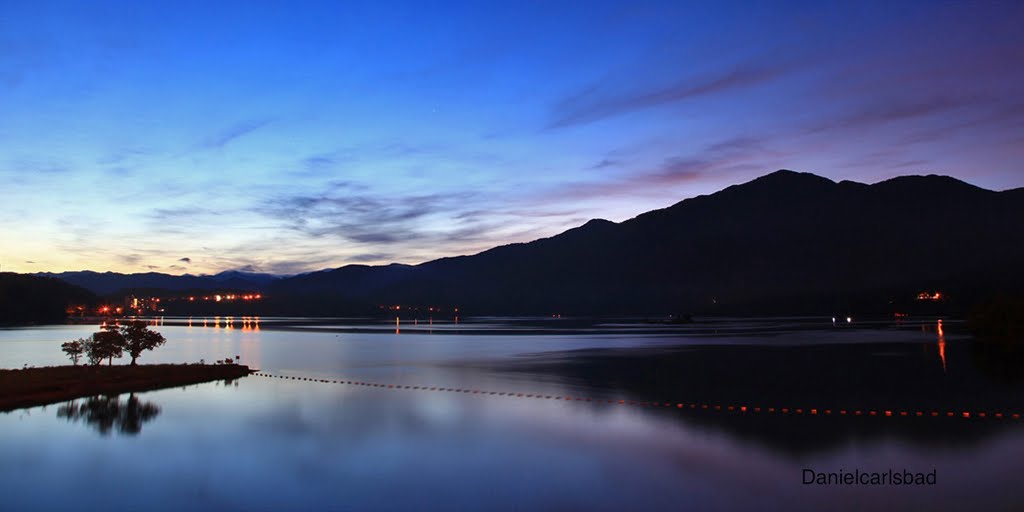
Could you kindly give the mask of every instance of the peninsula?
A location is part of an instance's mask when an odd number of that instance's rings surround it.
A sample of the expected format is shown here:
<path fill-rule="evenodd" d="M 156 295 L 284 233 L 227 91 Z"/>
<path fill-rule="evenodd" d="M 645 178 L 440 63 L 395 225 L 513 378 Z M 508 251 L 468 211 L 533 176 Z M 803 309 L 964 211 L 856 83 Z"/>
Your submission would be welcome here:
<path fill-rule="evenodd" d="M 108 395 L 168 388 L 219 380 L 229 380 L 247 376 L 250 372 L 249 366 L 234 364 L 157 364 L 153 365 L 83 366 L 66 366 L 31 368 L 16 370 L 0 370 L 0 411 L 5 411 L 62 402 L 78 398 L 104 394 Z"/>

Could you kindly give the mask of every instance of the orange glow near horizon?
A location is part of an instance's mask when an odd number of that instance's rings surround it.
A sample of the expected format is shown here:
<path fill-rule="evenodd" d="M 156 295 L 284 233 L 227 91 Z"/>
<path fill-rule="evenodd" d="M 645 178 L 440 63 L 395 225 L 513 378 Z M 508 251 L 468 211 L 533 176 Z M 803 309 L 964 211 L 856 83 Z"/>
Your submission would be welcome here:
<path fill-rule="evenodd" d="M 944 337 L 944 333 L 943 328 L 942 321 L 940 318 L 937 323 L 938 343 L 938 347 L 939 355 L 942 363 L 944 374 L 947 370 L 945 353 L 946 343 Z"/>

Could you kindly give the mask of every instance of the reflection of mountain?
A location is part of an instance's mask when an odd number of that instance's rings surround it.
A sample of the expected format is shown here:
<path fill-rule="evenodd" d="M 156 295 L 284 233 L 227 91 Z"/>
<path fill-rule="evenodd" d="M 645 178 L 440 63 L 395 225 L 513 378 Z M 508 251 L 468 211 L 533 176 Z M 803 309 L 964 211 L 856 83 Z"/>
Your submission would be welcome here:
<path fill-rule="evenodd" d="M 594 389 L 593 397 L 618 397 L 624 394 L 639 403 L 670 403 L 670 408 L 650 406 L 650 412 L 769 447 L 774 450 L 796 456 L 835 450 L 850 443 L 895 439 L 924 446 L 969 446 L 984 442 L 1019 425 L 1009 414 L 1024 413 L 1024 382 L 1004 380 L 978 361 L 976 342 L 944 342 L 946 368 L 933 343 L 872 343 L 796 346 L 722 345 L 659 349 L 597 349 L 543 354 L 498 367 L 503 370 L 525 372 L 543 380 L 561 380 L 573 386 Z M 1002 419 L 993 417 L 996 411 L 1004 414 Z M 682 411 L 675 405 L 684 402 Z"/>
<path fill-rule="evenodd" d="M 142 402 L 132 392 L 125 401 L 121 401 L 120 396 L 96 396 L 81 400 L 76 400 L 60 406 L 57 411 L 57 417 L 62 417 L 74 422 L 81 421 L 96 428 L 101 435 L 109 435 L 112 429 L 116 428 L 118 432 L 128 435 L 136 435 L 141 432 L 142 424 L 155 419 L 160 413 L 160 407 L 151 402 Z"/>

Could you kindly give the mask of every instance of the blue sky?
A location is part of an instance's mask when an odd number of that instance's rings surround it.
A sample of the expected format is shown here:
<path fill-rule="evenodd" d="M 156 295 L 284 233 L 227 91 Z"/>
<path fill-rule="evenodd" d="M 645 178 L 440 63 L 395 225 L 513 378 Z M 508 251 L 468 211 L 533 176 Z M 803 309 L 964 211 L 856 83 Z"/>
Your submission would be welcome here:
<path fill-rule="evenodd" d="M 0 266 L 18 272 L 81 270 L 205 274 L 234 268 L 291 274 L 352 263 L 414 263 L 552 235 L 596 217 L 619 221 L 782 168 L 871 183 L 903 174 L 947 174 L 993 190 L 1024 186 L 1024 9 L 1016 2 L 485 2 L 6 2 L 0 8 Z"/>

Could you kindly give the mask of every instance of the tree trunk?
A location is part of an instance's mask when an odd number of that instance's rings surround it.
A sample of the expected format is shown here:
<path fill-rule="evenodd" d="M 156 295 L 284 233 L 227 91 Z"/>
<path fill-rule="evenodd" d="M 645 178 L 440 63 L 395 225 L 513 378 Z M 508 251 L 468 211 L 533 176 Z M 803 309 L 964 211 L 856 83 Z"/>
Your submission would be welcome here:
<path fill-rule="evenodd" d="M 131 366 L 136 366 L 136 358 L 138 357 L 133 355 L 132 358 L 131 362 Z"/>

